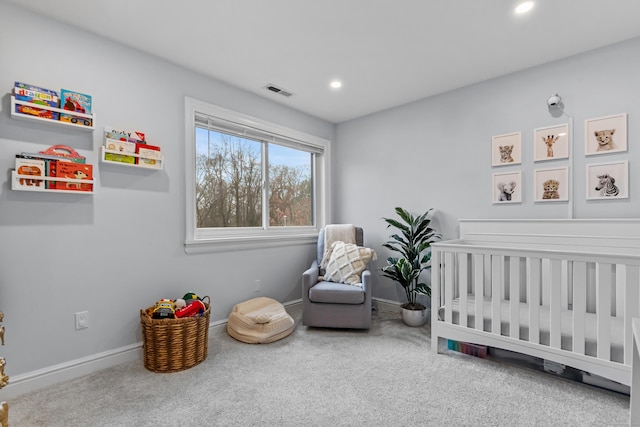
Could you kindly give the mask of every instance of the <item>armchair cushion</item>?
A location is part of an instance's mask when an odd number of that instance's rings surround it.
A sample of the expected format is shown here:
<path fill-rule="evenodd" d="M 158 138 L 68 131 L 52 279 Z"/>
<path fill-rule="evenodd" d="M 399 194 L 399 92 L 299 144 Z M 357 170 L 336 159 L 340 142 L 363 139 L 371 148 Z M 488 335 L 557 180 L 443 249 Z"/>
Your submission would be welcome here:
<path fill-rule="evenodd" d="M 324 276 L 325 281 L 348 284 L 349 285 L 362 286 L 361 275 L 370 261 L 376 259 L 376 255 L 374 250 L 369 248 L 360 247 L 354 244 L 341 241 L 335 241 L 330 248 L 329 259 Z"/>
<path fill-rule="evenodd" d="M 365 293 L 361 287 L 346 285 L 347 284 L 328 282 L 324 281 L 316 284 L 309 291 L 309 300 L 314 303 L 350 304 L 362 304 L 365 300 Z"/>

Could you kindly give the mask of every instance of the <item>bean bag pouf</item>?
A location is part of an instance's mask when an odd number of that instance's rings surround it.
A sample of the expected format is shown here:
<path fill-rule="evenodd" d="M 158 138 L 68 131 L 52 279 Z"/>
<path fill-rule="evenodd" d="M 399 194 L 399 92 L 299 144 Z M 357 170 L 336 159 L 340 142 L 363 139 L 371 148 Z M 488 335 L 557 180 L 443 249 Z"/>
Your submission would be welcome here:
<path fill-rule="evenodd" d="M 295 328 L 295 323 L 293 319 L 286 311 L 281 303 L 270 298 L 264 297 L 258 297 L 235 305 L 228 318 L 227 331 L 230 336 L 242 342 L 249 343 L 268 343 L 276 341 L 285 337 L 291 334 Z"/>

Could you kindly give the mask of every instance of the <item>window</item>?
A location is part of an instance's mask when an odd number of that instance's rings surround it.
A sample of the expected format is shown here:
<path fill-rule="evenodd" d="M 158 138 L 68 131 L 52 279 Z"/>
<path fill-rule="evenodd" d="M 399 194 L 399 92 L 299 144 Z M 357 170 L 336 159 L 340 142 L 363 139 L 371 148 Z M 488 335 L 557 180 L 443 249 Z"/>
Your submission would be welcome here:
<path fill-rule="evenodd" d="M 328 162 L 329 141 L 189 98 L 185 98 L 187 214 L 186 223 L 186 252 L 196 252 L 268 245 L 290 244 L 294 242 L 312 241 L 317 235 L 318 224 L 323 224 L 327 218 L 329 185 Z"/>

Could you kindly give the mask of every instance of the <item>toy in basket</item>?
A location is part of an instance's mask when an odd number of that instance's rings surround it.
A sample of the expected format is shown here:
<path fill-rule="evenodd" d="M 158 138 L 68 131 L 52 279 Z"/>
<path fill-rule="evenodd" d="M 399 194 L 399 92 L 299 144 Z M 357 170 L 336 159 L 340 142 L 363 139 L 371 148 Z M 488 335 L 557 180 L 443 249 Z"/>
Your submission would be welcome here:
<path fill-rule="evenodd" d="M 145 368 L 154 372 L 176 372 L 190 368 L 204 361 L 208 354 L 208 337 L 210 317 L 210 297 L 194 298 L 189 305 L 197 304 L 192 311 L 198 311 L 201 303 L 205 310 L 200 314 L 194 313 L 190 316 L 168 318 L 152 318 L 156 305 L 140 311 L 143 342 L 144 364 Z M 189 307 L 185 304 L 184 308 Z"/>

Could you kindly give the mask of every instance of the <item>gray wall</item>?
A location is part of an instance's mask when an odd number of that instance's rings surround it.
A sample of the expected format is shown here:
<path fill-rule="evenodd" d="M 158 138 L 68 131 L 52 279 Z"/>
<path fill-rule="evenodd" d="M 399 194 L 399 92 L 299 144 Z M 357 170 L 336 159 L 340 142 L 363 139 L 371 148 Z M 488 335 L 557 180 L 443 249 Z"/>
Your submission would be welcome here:
<path fill-rule="evenodd" d="M 301 271 L 314 257 L 315 246 L 261 249 L 238 252 L 186 255 L 183 244 L 185 236 L 184 155 L 184 96 L 189 96 L 334 141 L 335 126 L 194 73 L 164 61 L 59 24 L 0 2 L 0 15 L 5 18 L 0 30 L 0 85 L 7 94 L 1 97 L 0 132 L 0 244 L 0 308 L 5 314 L 7 344 L 0 352 L 7 360 L 7 375 L 14 376 L 140 342 L 139 310 L 164 297 L 175 298 L 190 290 L 212 297 L 212 321 L 225 320 L 234 304 L 263 294 L 284 302 L 300 298 Z M 16 153 L 42 150 L 53 144 L 66 144 L 76 148 L 95 166 L 96 192 L 91 196 L 10 191 L 9 178 Z M 70 88 L 93 96 L 97 130 L 93 133 L 58 128 L 10 118 L 10 95 L 15 80 L 53 89 Z M 146 131 L 149 142 L 161 146 L 167 163 L 164 171 L 149 171 L 98 163 L 104 125 Z M 90 328 L 79 331 L 74 330 L 74 313 L 85 310 L 90 312 Z M 261 279 L 262 292 L 254 293 L 255 279 Z"/>
<path fill-rule="evenodd" d="M 640 187 L 636 182 L 640 170 L 638 138 L 640 127 L 638 94 L 640 90 L 640 38 L 629 41 L 467 87 L 338 125 L 337 132 L 334 205 L 338 207 L 336 221 L 358 223 L 366 229 L 366 244 L 379 250 L 375 267 L 380 268 L 390 254 L 380 247 L 390 234 L 381 218 L 394 215 L 394 207 L 402 206 L 417 214 L 433 207 L 437 211 L 436 223 L 445 238 L 458 238 L 457 219 L 463 218 L 586 218 L 637 217 L 640 212 Z M 533 201 L 533 169 L 571 165 L 571 161 L 533 162 L 533 129 L 565 123 L 573 122 L 573 165 L 570 170 L 570 179 L 574 187 L 574 197 L 571 202 L 543 203 Z M 627 112 L 629 152 L 584 157 L 584 120 Z M 630 192 L 627 200 L 585 200 L 585 164 L 608 162 L 629 159 Z M 496 205 L 491 204 L 492 173 L 521 169 L 524 199 L 522 204 Z M 491 168 L 491 136 L 522 131 L 522 166 Z M 396 286 L 389 280 L 376 277 L 374 297 L 396 300 L 400 298 Z M 563 97 L 565 116 L 553 117 L 546 104 L 547 98 L 556 92 Z"/>

